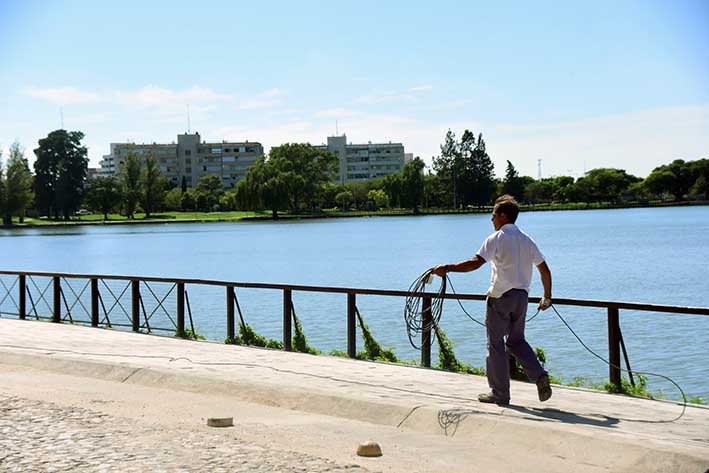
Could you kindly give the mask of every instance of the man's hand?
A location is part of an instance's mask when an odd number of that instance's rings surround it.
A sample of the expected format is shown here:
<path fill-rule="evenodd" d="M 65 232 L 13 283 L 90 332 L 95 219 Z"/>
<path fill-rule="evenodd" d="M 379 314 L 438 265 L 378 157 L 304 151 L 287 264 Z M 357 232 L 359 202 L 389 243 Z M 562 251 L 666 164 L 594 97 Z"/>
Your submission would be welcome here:
<path fill-rule="evenodd" d="M 446 267 L 446 265 L 438 265 L 434 267 L 432 272 L 436 275 L 441 277 L 444 278 L 447 272 Z"/>
<path fill-rule="evenodd" d="M 552 305 L 552 301 L 551 298 L 543 297 L 540 301 L 538 308 L 540 310 L 544 311 L 548 309 Z"/>

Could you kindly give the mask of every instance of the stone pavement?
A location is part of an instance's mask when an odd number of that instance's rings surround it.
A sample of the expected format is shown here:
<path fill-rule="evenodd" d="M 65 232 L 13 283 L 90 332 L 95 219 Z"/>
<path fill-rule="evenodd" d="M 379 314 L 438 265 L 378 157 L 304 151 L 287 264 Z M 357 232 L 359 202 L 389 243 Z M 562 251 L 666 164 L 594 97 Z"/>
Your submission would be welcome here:
<path fill-rule="evenodd" d="M 386 465 L 388 471 L 441 471 L 447 461 L 447 471 L 485 471 L 485 466 L 501 471 L 704 471 L 709 467 L 709 409 L 690 405 L 680 420 L 681 405 L 555 386 L 553 399 L 543 404 L 538 401 L 534 384 L 512 382 L 512 405 L 505 407 L 477 403 L 476 394 L 487 389 L 485 378 L 410 367 L 191 341 L 70 325 L 0 319 L 0 368 L 27 371 L 27 380 L 17 379 L 16 383 L 29 383 L 35 370 L 98 380 L 122 387 L 159 388 L 163 391 L 225 397 L 282 410 L 259 413 L 264 419 L 282 417 L 284 412 L 302 412 L 320 420 L 322 415 L 338 419 L 323 436 L 333 438 L 350 428 L 359 435 L 366 424 L 409 455 L 398 463 L 392 450 L 383 445 L 386 458 L 379 464 L 363 463 L 366 467 Z M 325 469 L 346 468 L 354 461 L 338 461 Z M 417 464 L 409 458 L 414 451 L 427 452 Z M 246 424 L 241 433 L 247 436 L 256 424 Z M 170 442 L 179 442 L 179 431 L 174 431 Z M 137 427 L 137 438 L 150 436 Z M 309 460 L 288 459 L 296 466 Z M 321 457 L 329 458 L 327 450 L 322 448 Z M 279 466 L 271 465 L 269 471 L 279 471 Z M 315 466 L 306 466 L 307 471 L 318 471 Z M 475 461 L 475 468 L 464 463 Z"/>
<path fill-rule="evenodd" d="M 134 422 L 78 407 L 61 407 L 50 402 L 34 401 L 11 396 L 0 395 L 0 471 L 15 472 L 41 471 L 52 472 L 140 472 L 149 471 L 184 472 L 319 472 L 358 473 L 369 471 L 354 464 L 340 465 L 326 459 L 300 453 L 276 450 L 259 446 L 249 442 L 225 443 L 220 436 L 207 431 L 189 432 L 165 430 L 161 427 L 138 425 Z"/>

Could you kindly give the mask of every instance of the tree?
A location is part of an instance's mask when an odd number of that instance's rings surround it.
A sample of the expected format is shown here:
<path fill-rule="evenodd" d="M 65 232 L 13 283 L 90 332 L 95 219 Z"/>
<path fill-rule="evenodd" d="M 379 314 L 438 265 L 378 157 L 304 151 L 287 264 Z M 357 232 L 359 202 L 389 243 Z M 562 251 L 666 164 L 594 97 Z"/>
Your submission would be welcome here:
<path fill-rule="evenodd" d="M 288 182 L 288 192 L 291 210 L 299 210 L 301 204 L 307 206 L 312 206 L 319 189 L 323 184 L 331 182 L 336 174 L 339 161 L 333 153 L 317 149 L 308 144 L 292 143 L 288 143 L 272 148 L 267 160 L 274 168 L 274 172 L 281 175 L 280 179 Z"/>
<path fill-rule="evenodd" d="M 197 206 L 195 193 L 193 189 L 188 189 L 181 197 L 181 207 L 182 211 L 193 211 L 197 210 Z"/>
<path fill-rule="evenodd" d="M 508 194 L 513 196 L 520 202 L 524 196 L 524 184 L 513 164 L 507 159 L 507 166 L 505 176 L 502 185 L 501 194 Z"/>
<path fill-rule="evenodd" d="M 313 207 L 317 197 L 321 196 L 321 187 L 331 182 L 336 172 L 338 161 L 334 154 L 314 148 L 308 144 L 286 144 L 272 148 L 268 159 L 260 158 L 249 170 L 245 178 L 237 184 L 236 200 L 241 209 L 266 208 L 272 209 L 273 219 L 277 218 L 277 210 L 290 209 L 296 212 L 302 206 Z"/>
<path fill-rule="evenodd" d="M 681 201 L 687 193 L 688 194 L 697 177 L 695 174 L 695 169 L 683 160 L 678 159 L 669 164 L 656 167 L 646 179 L 646 184 L 649 190 L 656 194 L 668 193 L 673 195 L 676 201 Z"/>
<path fill-rule="evenodd" d="M 461 165 L 461 155 L 459 145 L 455 139 L 455 134 L 449 129 L 446 134 L 444 144 L 440 146 L 441 154 L 437 157 L 433 157 L 433 169 L 441 180 L 446 183 L 445 189 L 451 199 L 452 204 L 454 208 L 458 208 L 458 182 Z"/>
<path fill-rule="evenodd" d="M 12 216 L 18 216 L 21 222 L 23 221 L 26 209 L 30 207 L 34 197 L 32 190 L 32 176 L 26 159 L 24 155 L 24 151 L 20 146 L 18 142 L 14 142 L 10 148 L 10 153 L 7 165 L 5 181 L 5 199 L 3 215 L 3 223 L 6 225 L 12 225 Z"/>
<path fill-rule="evenodd" d="M 352 182 L 345 184 L 345 188 L 352 194 L 353 198 L 353 203 L 356 208 L 363 208 L 368 200 L 368 196 L 369 186 L 367 181 L 360 181 L 358 182 Z"/>
<path fill-rule="evenodd" d="M 525 189 L 525 196 L 527 200 L 533 203 L 546 202 L 551 202 L 553 195 L 552 179 L 541 179 L 539 180 L 534 180 L 527 185 Z"/>
<path fill-rule="evenodd" d="M 449 202 L 443 180 L 437 175 L 430 173 L 424 176 L 424 206 L 427 208 L 435 208 L 446 207 Z"/>
<path fill-rule="evenodd" d="M 696 179 L 692 189 L 695 194 L 704 194 L 704 199 L 709 201 L 709 159 L 699 159 L 701 160 L 693 161 L 688 163 L 692 169 Z"/>
<path fill-rule="evenodd" d="M 212 175 L 202 176 L 199 180 L 195 190 L 198 207 L 203 210 L 212 211 L 219 202 L 219 200 L 224 191 L 221 179 L 218 176 Z"/>
<path fill-rule="evenodd" d="M 413 208 L 415 213 L 423 202 L 424 188 L 424 176 L 423 171 L 425 167 L 425 163 L 417 156 L 415 159 L 405 165 L 402 172 L 401 187 L 402 199 L 401 206 L 408 208 Z"/>
<path fill-rule="evenodd" d="M 588 171 L 583 179 L 586 181 L 590 188 L 590 199 L 597 201 L 618 201 L 624 192 L 626 192 L 631 184 L 641 180 L 633 175 L 627 174 L 625 170 L 612 168 L 597 168 Z"/>
<path fill-rule="evenodd" d="M 374 205 L 377 209 L 381 208 L 385 208 L 389 206 L 389 200 L 387 194 L 383 190 L 379 189 L 373 189 L 368 192 L 367 196 L 368 200 L 374 203 Z"/>
<path fill-rule="evenodd" d="M 140 161 L 135 153 L 130 152 L 126 157 L 123 169 L 121 171 L 120 179 L 121 191 L 123 198 L 123 212 L 129 219 L 133 219 L 141 196 L 141 188 L 140 184 L 141 168 Z"/>
<path fill-rule="evenodd" d="M 491 200 L 496 187 L 494 179 L 494 166 L 491 159 L 486 151 L 486 145 L 480 133 L 476 143 L 474 136 L 470 131 L 466 130 L 463 135 L 460 146 L 461 152 L 462 167 L 461 174 L 461 191 L 465 205 L 473 204 L 479 206 L 488 204 Z"/>
<path fill-rule="evenodd" d="M 39 147 L 33 150 L 37 158 L 34 164 L 35 172 L 35 191 L 37 196 L 40 213 L 47 215 L 54 215 L 56 219 L 61 214 L 65 220 L 69 220 L 70 216 L 77 210 L 82 200 L 83 188 L 87 173 L 88 161 L 86 147 L 81 146 L 81 141 L 84 137 L 84 133 L 77 131 L 71 132 L 62 129 L 51 132 L 46 138 L 39 140 Z"/>
<path fill-rule="evenodd" d="M 344 210 L 348 210 L 349 206 L 353 203 L 354 197 L 350 191 L 344 191 L 339 193 L 335 196 L 335 200 L 338 205 Z"/>
<path fill-rule="evenodd" d="M 383 179 L 383 189 L 388 196 L 391 207 L 402 207 L 403 188 L 402 175 L 398 173 L 386 175 Z"/>
<path fill-rule="evenodd" d="M 164 202 L 165 208 L 169 211 L 178 211 L 182 210 L 182 197 L 184 194 L 181 188 L 176 187 L 167 192 L 165 196 Z"/>
<path fill-rule="evenodd" d="M 181 187 L 181 193 L 184 194 L 187 190 L 187 184 L 186 177 L 183 175 L 181 178 L 181 184 L 180 189 Z"/>
<path fill-rule="evenodd" d="M 116 207 L 120 205 L 121 199 L 121 193 L 120 184 L 117 178 L 113 176 L 104 177 L 100 176 L 89 181 L 87 195 L 87 203 L 90 209 L 103 214 L 104 220 L 108 220 L 108 214 L 112 212 Z"/>
<path fill-rule="evenodd" d="M 150 218 L 152 212 L 163 205 L 165 196 L 165 189 L 167 185 L 167 180 L 161 173 L 153 156 L 148 156 L 141 174 L 141 205 L 145 213 L 145 218 Z"/>

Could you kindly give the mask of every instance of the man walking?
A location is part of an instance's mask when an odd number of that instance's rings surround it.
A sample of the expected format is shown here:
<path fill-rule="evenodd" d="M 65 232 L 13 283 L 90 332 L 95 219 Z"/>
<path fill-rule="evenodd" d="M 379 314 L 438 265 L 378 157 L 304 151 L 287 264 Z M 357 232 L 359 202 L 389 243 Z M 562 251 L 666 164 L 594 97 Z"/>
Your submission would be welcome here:
<path fill-rule="evenodd" d="M 477 269 L 487 262 L 491 262 L 491 285 L 487 293 L 486 321 L 488 352 L 486 363 L 488 383 L 492 391 L 478 396 L 480 402 L 508 405 L 510 400 L 510 389 L 508 349 L 520 363 L 530 381 L 536 382 L 540 401 L 547 401 L 552 395 L 548 374 L 525 339 L 524 332 L 529 290 L 533 264 L 538 269 L 544 289 L 544 296 L 539 305 L 539 310 L 545 310 L 551 306 L 552 279 L 550 270 L 535 242 L 515 225 L 519 210 L 518 202 L 511 196 L 505 195 L 497 198 L 491 219 L 495 230 L 483 243 L 476 255 L 469 259 L 455 264 L 437 265 L 433 273 L 444 278 L 447 272 L 469 272 Z"/>

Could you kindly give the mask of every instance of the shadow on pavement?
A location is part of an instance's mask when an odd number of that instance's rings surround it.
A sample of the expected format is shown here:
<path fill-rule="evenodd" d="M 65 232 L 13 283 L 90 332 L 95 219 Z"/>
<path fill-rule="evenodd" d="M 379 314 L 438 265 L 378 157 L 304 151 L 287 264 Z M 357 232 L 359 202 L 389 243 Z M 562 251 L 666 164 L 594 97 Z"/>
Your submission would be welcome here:
<path fill-rule="evenodd" d="M 618 418 L 601 415 L 581 415 L 576 413 L 547 408 L 543 409 L 529 408 L 521 406 L 508 405 L 504 409 L 510 409 L 531 416 L 529 420 L 545 422 L 549 421 L 554 422 L 562 422 L 572 424 L 581 424 L 602 427 L 613 427 L 619 422 Z M 469 409 L 452 409 L 438 411 L 438 423 L 444 431 L 446 436 L 453 436 L 464 419 L 469 416 L 478 414 L 491 415 L 491 412 L 486 412 Z M 504 415 L 504 410 L 497 414 L 492 415 Z"/>

